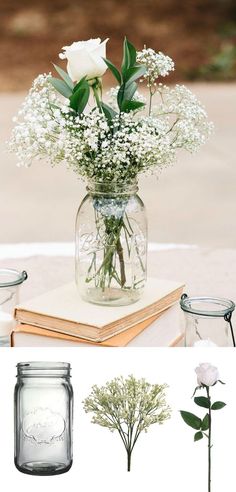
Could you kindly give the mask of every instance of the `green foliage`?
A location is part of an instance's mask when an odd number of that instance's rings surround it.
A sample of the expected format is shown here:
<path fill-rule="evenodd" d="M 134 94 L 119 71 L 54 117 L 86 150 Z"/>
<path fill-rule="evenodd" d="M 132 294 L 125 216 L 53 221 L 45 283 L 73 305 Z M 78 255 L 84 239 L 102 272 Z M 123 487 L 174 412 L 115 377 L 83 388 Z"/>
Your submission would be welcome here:
<path fill-rule="evenodd" d="M 67 84 L 62 80 L 58 79 L 54 77 L 50 77 L 49 80 L 50 82 L 57 91 L 66 98 L 70 98 L 72 91 Z"/>
<path fill-rule="evenodd" d="M 180 413 L 185 423 L 189 426 L 197 430 L 200 430 L 202 422 L 200 418 L 193 414 L 189 412 L 185 411 L 180 411 Z"/>
<path fill-rule="evenodd" d="M 55 69 L 61 77 L 71 90 L 75 89 L 74 88 L 74 84 L 70 77 L 69 76 L 67 72 L 66 72 L 60 67 L 55 64 L 53 64 L 53 65 Z"/>
<path fill-rule="evenodd" d="M 113 121 L 113 117 L 114 119 L 117 114 L 116 111 L 115 111 L 108 105 L 103 102 L 101 102 L 101 107 L 106 117 L 109 124 L 111 125 Z"/>
<path fill-rule="evenodd" d="M 211 407 L 212 410 L 218 410 L 224 408 L 226 405 L 226 403 L 220 401 L 216 401 L 218 402 L 213 403 Z"/>
<path fill-rule="evenodd" d="M 119 71 L 112 62 L 107 59 L 103 58 L 104 61 L 108 67 L 111 71 L 118 82 L 120 85 L 122 81 L 121 75 Z"/>
<path fill-rule="evenodd" d="M 127 112 L 142 108 L 145 104 L 133 100 L 133 98 L 137 89 L 137 85 L 136 80 L 143 76 L 146 72 L 146 68 L 144 65 L 136 64 L 137 53 L 135 48 L 125 37 L 123 47 L 123 58 L 121 68 L 121 73 L 109 60 L 105 59 L 104 60 L 108 67 L 111 71 L 118 82 L 120 86 L 117 96 L 117 101 L 120 112 Z"/>
<path fill-rule="evenodd" d="M 209 418 L 209 414 L 207 413 L 202 421 L 201 430 L 204 431 L 208 430 L 209 428 L 210 420 Z"/>
<path fill-rule="evenodd" d="M 72 95 L 70 97 L 70 107 L 80 114 L 82 113 L 86 106 L 88 102 L 90 93 L 90 88 L 88 83 L 86 79 L 86 77 L 83 77 L 78 84 L 74 87 Z"/>
<path fill-rule="evenodd" d="M 196 442 L 202 439 L 203 438 L 203 434 L 200 430 L 199 432 L 195 433 L 194 438 L 194 442 Z"/>
<path fill-rule="evenodd" d="M 210 408 L 210 402 L 209 398 L 202 396 L 200 397 L 196 397 L 195 396 L 194 401 L 198 406 L 206 408 Z"/>

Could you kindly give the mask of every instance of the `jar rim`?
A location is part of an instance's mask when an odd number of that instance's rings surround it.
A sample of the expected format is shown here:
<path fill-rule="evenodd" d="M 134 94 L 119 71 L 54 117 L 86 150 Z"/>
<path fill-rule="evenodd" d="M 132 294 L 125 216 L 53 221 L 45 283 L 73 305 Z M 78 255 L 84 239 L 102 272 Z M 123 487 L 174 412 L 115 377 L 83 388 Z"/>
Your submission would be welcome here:
<path fill-rule="evenodd" d="M 190 297 L 186 294 L 182 294 L 180 302 L 180 306 L 182 310 L 190 314 L 195 314 L 200 316 L 213 317 L 224 317 L 231 313 L 235 310 L 235 304 L 232 300 L 224 298 L 206 296 L 202 296 Z M 201 303 L 205 305 L 205 309 L 201 309 L 194 307 L 195 302 L 197 304 Z M 211 303 L 211 305 L 216 305 L 216 309 L 212 309 L 207 309 L 206 305 Z"/>
<path fill-rule="evenodd" d="M 137 179 L 134 179 L 133 181 L 129 183 L 125 183 L 118 181 L 105 181 L 89 180 L 87 183 L 86 190 L 91 193 L 92 192 L 93 193 L 105 195 L 107 194 L 116 193 L 120 195 L 127 195 L 135 193 L 138 191 L 138 184 Z"/>
<path fill-rule="evenodd" d="M 25 281 L 28 277 L 28 275 L 26 271 L 24 271 L 20 272 L 14 269 L 6 268 L 0 268 L 0 288 L 2 288 L 19 285 Z M 3 281 L 4 276 L 6 279 L 9 275 L 9 279 Z"/>
<path fill-rule="evenodd" d="M 17 370 L 17 376 L 36 377 L 42 377 L 57 377 L 70 376 L 71 364 L 67 362 L 45 361 L 30 361 L 26 362 L 20 362 L 16 364 Z"/>

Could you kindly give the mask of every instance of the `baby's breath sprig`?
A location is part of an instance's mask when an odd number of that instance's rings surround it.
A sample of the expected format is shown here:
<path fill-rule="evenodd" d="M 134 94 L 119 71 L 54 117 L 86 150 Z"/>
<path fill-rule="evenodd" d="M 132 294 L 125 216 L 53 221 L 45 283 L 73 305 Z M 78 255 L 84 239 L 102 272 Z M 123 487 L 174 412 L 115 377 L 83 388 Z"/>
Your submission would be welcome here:
<path fill-rule="evenodd" d="M 121 376 L 114 379 L 108 382 L 103 386 L 99 387 L 94 385 L 90 395 L 85 399 L 84 404 L 85 413 L 93 413 L 92 422 L 108 429 L 112 432 L 117 431 L 122 441 L 127 453 L 127 471 L 131 470 L 131 458 L 134 447 L 142 431 L 147 432 L 149 427 L 153 424 L 157 423 L 161 425 L 170 417 L 170 407 L 167 405 L 165 397 L 166 384 L 150 384 L 143 378 L 138 380 L 131 374 L 126 380 Z"/>
<path fill-rule="evenodd" d="M 163 77 L 169 75 L 170 71 L 174 71 L 174 62 L 170 57 L 165 55 L 161 52 L 156 52 L 151 48 L 146 48 L 146 45 L 143 50 L 137 53 L 137 62 L 144 65 L 146 67 L 146 71 L 144 75 L 143 74 L 143 79 L 147 81 L 147 86 L 149 90 L 149 116 L 151 115 L 152 107 L 152 99 L 156 92 L 157 88 L 157 80 L 160 76 Z"/>

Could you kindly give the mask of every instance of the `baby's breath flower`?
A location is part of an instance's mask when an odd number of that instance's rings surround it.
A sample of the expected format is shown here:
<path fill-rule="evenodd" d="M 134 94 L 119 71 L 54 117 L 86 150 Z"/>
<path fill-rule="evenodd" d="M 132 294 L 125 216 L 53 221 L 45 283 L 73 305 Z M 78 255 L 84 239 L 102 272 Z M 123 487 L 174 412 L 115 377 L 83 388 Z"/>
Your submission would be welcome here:
<path fill-rule="evenodd" d="M 137 62 L 146 66 L 146 72 L 143 77 L 143 78 L 148 80 L 148 85 L 153 85 L 160 76 L 164 77 L 169 75 L 170 71 L 174 71 L 174 62 L 170 57 L 165 55 L 161 52 L 156 52 L 151 48 L 144 48 L 143 50 L 137 53 Z"/>
<path fill-rule="evenodd" d="M 150 426 L 156 423 L 163 424 L 166 420 L 170 418 L 170 407 L 166 404 L 165 396 L 166 384 L 150 384 L 144 378 L 140 379 L 136 379 L 132 374 L 127 378 L 117 377 L 100 387 L 94 384 L 90 395 L 84 400 L 84 409 L 86 413 L 92 413 L 92 423 L 108 428 L 111 432 L 118 431 L 127 452 L 128 470 L 130 470 L 131 458 L 132 451 L 141 432 L 147 432 Z"/>

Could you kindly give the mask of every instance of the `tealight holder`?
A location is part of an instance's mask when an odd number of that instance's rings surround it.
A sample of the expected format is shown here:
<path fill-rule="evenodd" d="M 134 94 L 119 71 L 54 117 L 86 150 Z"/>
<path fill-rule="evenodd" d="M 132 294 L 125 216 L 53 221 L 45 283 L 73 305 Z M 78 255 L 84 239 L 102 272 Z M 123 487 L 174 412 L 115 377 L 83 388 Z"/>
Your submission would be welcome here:
<path fill-rule="evenodd" d="M 234 302 L 228 299 L 213 297 L 189 297 L 186 293 L 181 296 L 180 306 L 185 316 L 185 347 L 192 347 L 200 348 L 207 347 L 235 347 L 235 337 L 232 322 L 232 314 L 235 308 Z"/>
<path fill-rule="evenodd" d="M 19 272 L 13 269 L 0 269 L 0 347 L 9 347 L 11 344 L 11 334 L 13 330 L 15 325 L 14 314 L 14 310 L 19 301 L 19 290 L 20 286 L 27 278 L 27 274 L 25 271 Z"/>

